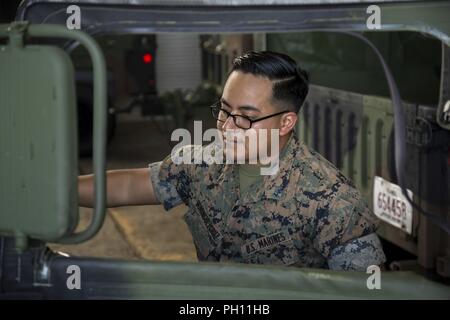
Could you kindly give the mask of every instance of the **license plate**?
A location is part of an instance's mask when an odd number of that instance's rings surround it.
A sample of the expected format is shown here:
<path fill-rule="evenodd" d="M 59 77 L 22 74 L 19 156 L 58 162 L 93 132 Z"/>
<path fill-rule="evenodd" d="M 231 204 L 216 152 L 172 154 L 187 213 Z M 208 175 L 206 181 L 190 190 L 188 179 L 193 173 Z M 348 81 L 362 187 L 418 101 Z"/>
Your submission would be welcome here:
<path fill-rule="evenodd" d="M 376 176 L 374 182 L 374 187 L 373 206 L 375 215 L 382 220 L 394 226 L 403 230 L 409 234 L 412 234 L 412 223 L 413 209 L 411 205 L 403 194 L 401 188 L 397 185 L 390 182 L 380 177 Z M 413 193 L 409 190 L 407 190 L 410 199 L 412 199 Z"/>

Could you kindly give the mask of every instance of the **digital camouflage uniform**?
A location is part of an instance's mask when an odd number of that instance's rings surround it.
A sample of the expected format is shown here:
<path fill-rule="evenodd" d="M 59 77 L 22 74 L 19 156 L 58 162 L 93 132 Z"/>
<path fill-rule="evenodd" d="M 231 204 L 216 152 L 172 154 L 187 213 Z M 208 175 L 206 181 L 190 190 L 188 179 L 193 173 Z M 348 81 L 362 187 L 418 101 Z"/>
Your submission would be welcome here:
<path fill-rule="evenodd" d="M 202 261 L 214 261 L 280 265 L 343 270 L 365 270 L 370 265 L 380 265 L 386 260 L 379 240 L 375 233 L 378 220 L 371 212 L 353 184 L 329 162 L 319 154 L 310 149 L 293 134 L 280 156 L 280 166 L 277 174 L 264 176 L 261 184 L 252 184 L 244 195 L 240 196 L 239 185 L 239 177 L 237 165 L 223 164 L 175 164 L 169 155 L 164 161 L 150 164 L 151 180 L 156 196 L 167 210 L 183 202 L 189 207 L 185 220 L 192 234 L 197 251 L 198 259 Z M 209 148 L 212 144 L 205 147 L 199 146 L 188 146 L 183 148 L 182 152 L 202 152 L 202 148 Z"/>

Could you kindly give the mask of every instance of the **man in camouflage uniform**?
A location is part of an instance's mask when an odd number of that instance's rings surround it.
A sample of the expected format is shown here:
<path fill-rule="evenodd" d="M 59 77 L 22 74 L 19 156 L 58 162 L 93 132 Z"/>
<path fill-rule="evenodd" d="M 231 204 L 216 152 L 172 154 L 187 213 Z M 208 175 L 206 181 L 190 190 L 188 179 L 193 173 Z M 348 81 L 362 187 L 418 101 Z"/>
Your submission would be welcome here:
<path fill-rule="evenodd" d="M 179 164 L 175 157 L 169 156 L 163 161 L 150 164 L 148 168 L 108 171 L 107 176 L 107 207 L 129 205 L 162 204 L 166 210 L 184 202 L 189 207 L 185 220 L 191 231 L 200 261 L 233 262 L 366 271 L 369 265 L 382 265 L 386 260 L 379 240 L 375 232 L 377 221 L 353 184 L 328 161 L 299 141 L 294 131 L 297 121 L 297 114 L 308 92 L 308 78 L 305 72 L 298 67 L 295 61 L 286 55 L 270 52 L 252 52 L 235 59 L 219 103 L 212 108 L 219 132 L 224 133 L 229 130 L 276 130 L 279 143 L 279 167 L 277 172 L 271 175 L 253 177 L 244 175 L 245 165 L 198 162 Z M 93 207 L 93 175 L 79 176 L 79 199 L 81 206 Z M 211 144 L 207 146 L 184 146 L 178 156 L 192 157 L 215 145 Z M 249 144 L 245 142 L 245 160 L 249 159 Z"/>
<path fill-rule="evenodd" d="M 264 176 L 258 183 L 253 183 L 245 193 L 240 192 L 239 183 L 238 164 L 175 164 L 172 157 L 150 165 L 151 180 L 155 194 L 166 210 L 184 202 L 189 207 L 185 220 L 193 236 L 199 261 L 212 261 L 286 265 L 347 270 L 365 270 L 370 265 L 381 265 L 385 260 L 379 239 L 375 233 L 377 222 L 351 181 L 344 176 L 328 161 L 301 142 L 293 131 L 296 118 L 289 124 L 280 158 L 280 166 L 277 174 Z M 264 77 L 247 66 L 255 61 L 261 63 L 267 58 L 271 64 L 281 60 L 286 63 L 295 64 L 288 56 L 267 52 L 248 54 L 235 60 L 233 73 L 249 77 Z M 230 75 L 224 90 L 221 108 L 231 107 L 231 92 L 244 89 L 245 84 L 235 86 L 229 85 L 230 81 L 241 82 Z M 292 79 L 307 87 L 307 76 L 296 65 Z M 236 124 L 229 112 L 222 121 L 218 121 L 218 128 L 223 130 L 226 122 L 231 130 Z M 308 87 L 298 89 L 298 104 L 302 105 Z M 187 146 L 181 152 L 197 153 L 202 151 L 200 146 Z M 255 79 L 248 78 L 243 80 L 256 82 Z M 261 128 L 267 128 L 261 121 Z M 264 95 L 256 92 L 257 97 Z M 277 114 L 282 117 L 289 114 Z"/>

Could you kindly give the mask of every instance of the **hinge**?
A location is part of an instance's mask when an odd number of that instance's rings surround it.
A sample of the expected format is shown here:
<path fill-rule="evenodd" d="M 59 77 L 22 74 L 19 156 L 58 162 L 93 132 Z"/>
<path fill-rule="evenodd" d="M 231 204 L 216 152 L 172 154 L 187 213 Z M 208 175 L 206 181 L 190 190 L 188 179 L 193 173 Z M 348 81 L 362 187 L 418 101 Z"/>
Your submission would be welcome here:
<path fill-rule="evenodd" d="M 27 32 L 27 30 L 29 25 L 30 24 L 26 21 L 22 22 L 12 22 L 8 28 L 7 31 L 9 35 L 9 42 L 10 46 L 17 48 L 22 48 L 24 44 L 24 38 Z"/>

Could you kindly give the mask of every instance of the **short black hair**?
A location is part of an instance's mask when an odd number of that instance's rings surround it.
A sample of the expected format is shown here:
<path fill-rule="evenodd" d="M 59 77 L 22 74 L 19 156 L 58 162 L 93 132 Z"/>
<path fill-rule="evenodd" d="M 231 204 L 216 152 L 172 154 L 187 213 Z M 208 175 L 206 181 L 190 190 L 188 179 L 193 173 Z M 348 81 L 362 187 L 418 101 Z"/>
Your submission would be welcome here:
<path fill-rule="evenodd" d="M 273 81 L 272 93 L 272 97 L 274 104 L 283 106 L 294 112 L 298 113 L 308 93 L 309 81 L 309 77 L 306 71 L 302 69 L 297 65 L 296 61 L 287 55 L 280 53 L 268 51 L 257 52 L 253 51 L 244 54 L 234 59 L 232 64 L 232 68 L 230 74 L 234 71 L 238 71 L 268 78 L 269 80 Z"/>

